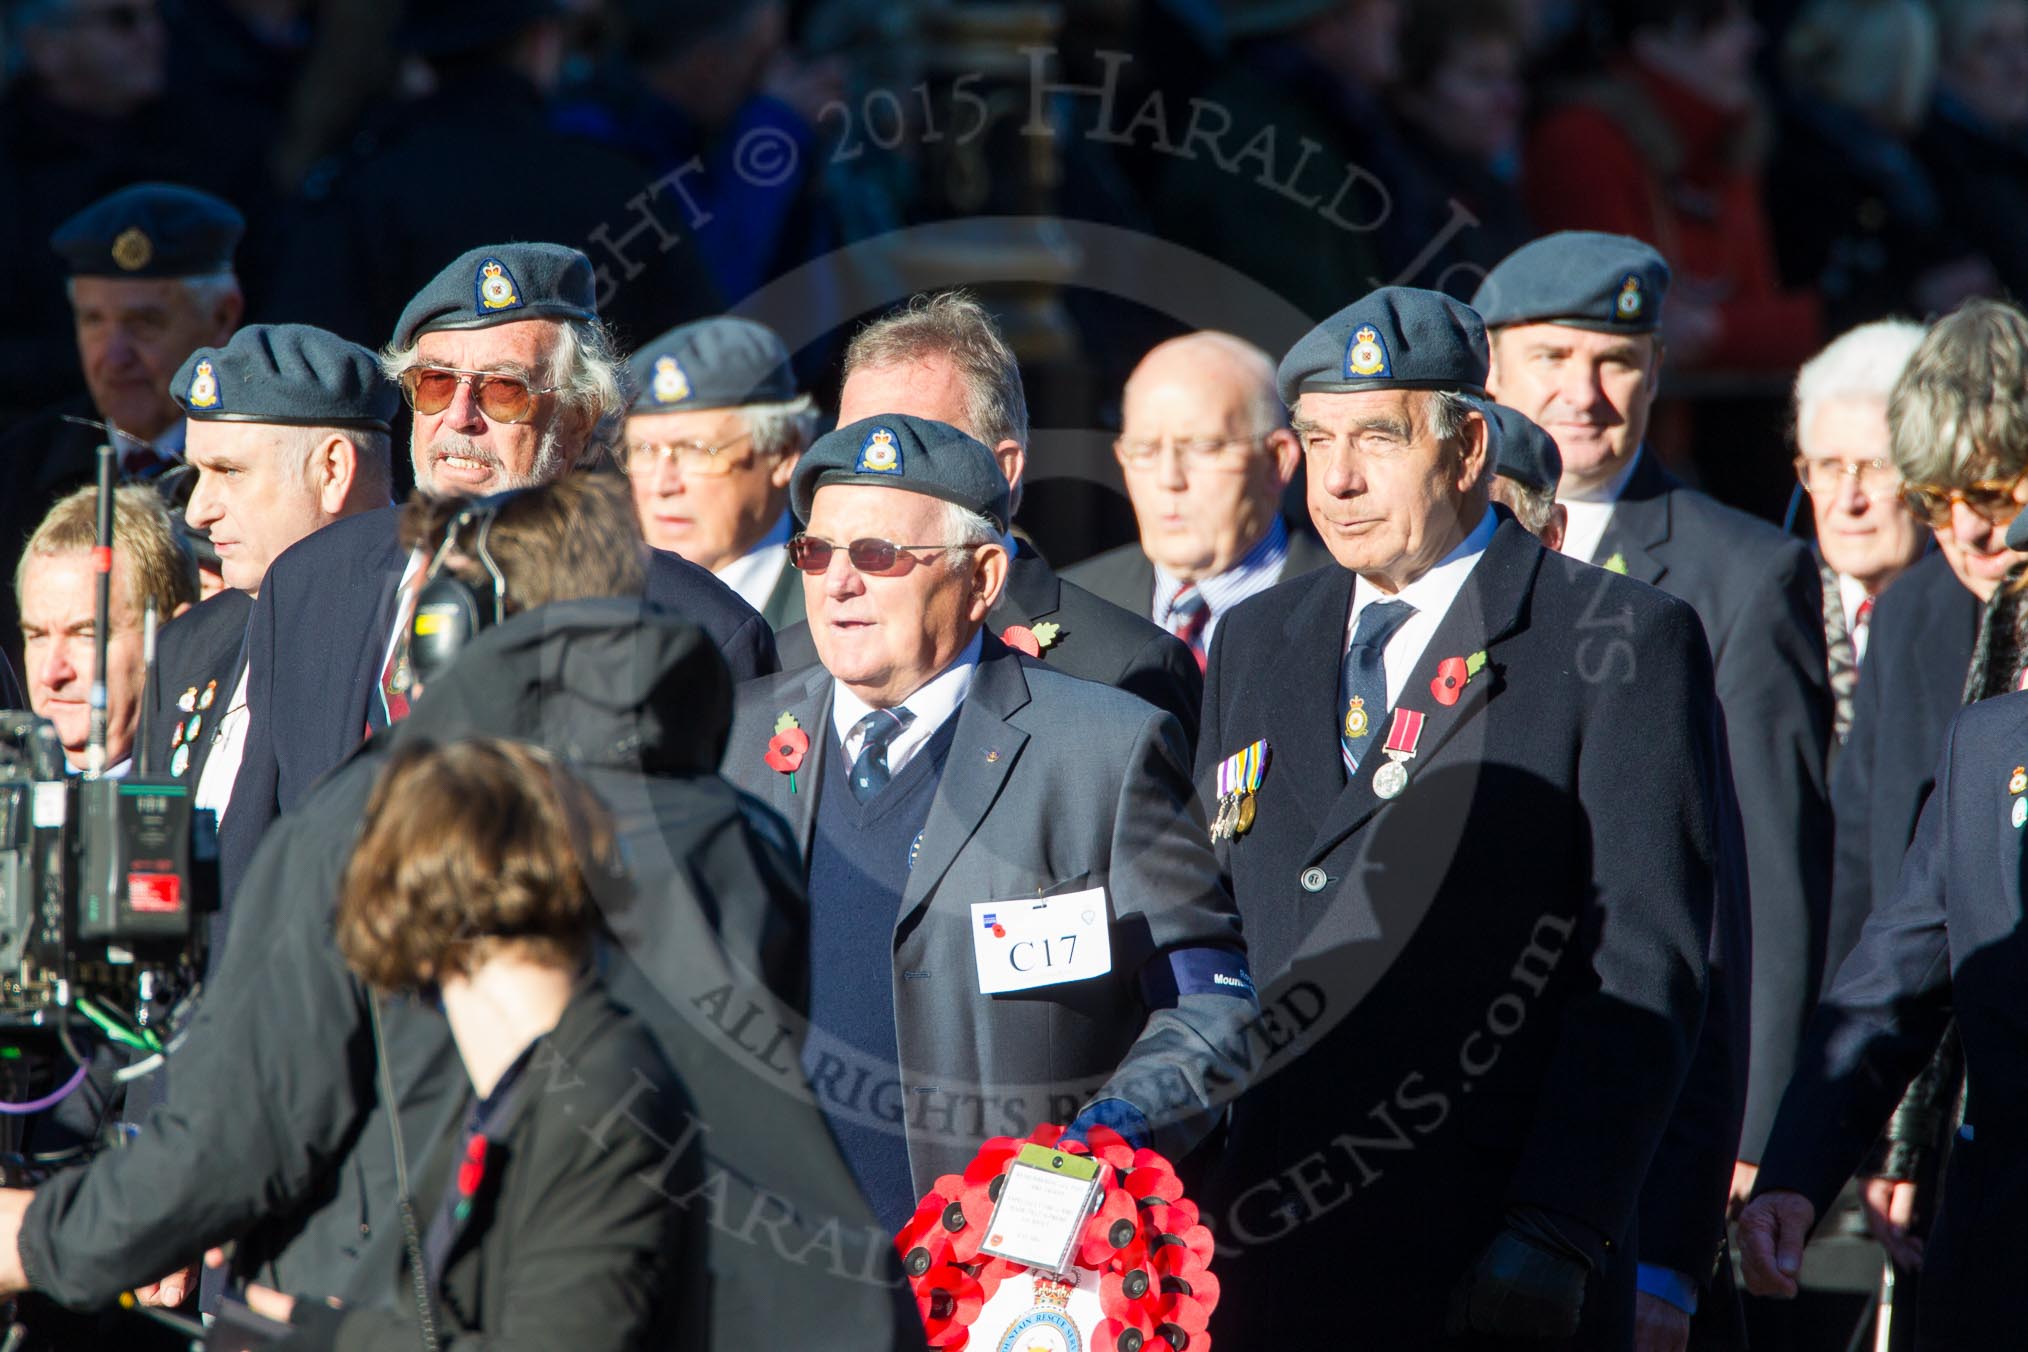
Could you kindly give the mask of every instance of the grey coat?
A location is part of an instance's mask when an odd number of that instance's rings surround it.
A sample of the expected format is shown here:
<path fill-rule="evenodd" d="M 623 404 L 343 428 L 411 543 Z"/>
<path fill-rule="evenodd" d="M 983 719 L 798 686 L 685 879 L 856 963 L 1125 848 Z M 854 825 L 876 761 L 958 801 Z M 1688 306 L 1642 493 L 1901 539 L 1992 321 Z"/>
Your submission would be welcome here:
<path fill-rule="evenodd" d="M 893 970 L 885 975 L 895 1000 L 900 1087 L 914 1184 L 925 1193 L 939 1174 L 960 1171 L 986 1136 L 1024 1133 L 1041 1121 L 1067 1122 L 1089 1101 L 1119 1097 L 1141 1110 L 1155 1127 L 1155 1148 L 1179 1157 L 1209 1129 L 1211 1112 L 1237 1085 L 1225 1053 L 1257 1011 L 1250 988 L 1227 995 L 1186 993 L 1150 1009 L 1143 969 L 1160 982 L 1167 952 L 1193 948 L 1244 948 L 1191 785 L 1185 744 L 1174 718 L 1129 694 L 1063 675 L 1017 655 L 989 637 L 968 697 L 958 712 L 954 740 L 895 922 Z M 786 817 L 807 862 L 826 756 L 840 754 L 831 716 L 833 677 L 817 666 L 745 683 L 736 692 L 733 727 L 722 774 Z M 1103 886 L 1110 913 L 1111 970 L 1101 977 L 994 997 L 980 994 L 973 952 L 971 903 L 1068 893 Z M 763 759 L 779 717 L 791 713 L 811 740 L 794 788 Z"/>

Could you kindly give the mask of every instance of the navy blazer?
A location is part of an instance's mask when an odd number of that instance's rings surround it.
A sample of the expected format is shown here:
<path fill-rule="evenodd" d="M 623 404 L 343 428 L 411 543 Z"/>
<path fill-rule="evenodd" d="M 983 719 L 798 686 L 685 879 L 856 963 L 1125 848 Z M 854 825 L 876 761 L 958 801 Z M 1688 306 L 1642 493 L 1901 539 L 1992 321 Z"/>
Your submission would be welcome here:
<path fill-rule="evenodd" d="M 389 507 L 338 521 L 290 547 L 270 565 L 248 626 L 250 728 L 220 841 L 222 896 L 228 905 L 268 823 L 303 799 L 313 785 L 354 751 L 377 716 L 376 694 L 395 617 L 396 592 L 408 558 L 397 534 L 401 508 Z M 699 626 L 720 650 L 735 681 L 773 672 L 777 666 L 772 635 L 765 621 L 711 573 L 672 554 L 652 550 L 645 596 L 650 602 Z"/>
<path fill-rule="evenodd" d="M 1195 749 L 1203 684 L 1201 672 L 1187 645 L 1140 614 L 1123 609 L 1060 577 L 1043 558 L 1024 545 L 1012 563 L 1004 592 L 988 618 L 987 626 L 996 636 L 1012 625 L 1056 624 L 1061 632 L 1041 656 L 1046 665 L 1075 677 L 1121 688 L 1176 717 L 1190 747 Z M 783 671 L 793 671 L 818 663 L 817 653 L 806 621 L 782 629 L 777 636 Z"/>
<path fill-rule="evenodd" d="M 1224 617 L 1211 650 L 1198 786 L 1208 796 L 1220 761 L 1264 739 L 1268 758 L 1249 832 L 1218 847 L 1244 925 L 1265 1012 L 1254 1086 L 1236 1106 L 1213 1207 L 1222 1242 L 1241 1249 L 1222 1275 L 1233 1328 L 1248 1346 L 1336 1345 L 1348 1310 L 1373 1346 L 1422 1347 L 1439 1342 L 1447 1297 L 1514 1206 L 1534 1206 L 1583 1223 L 1598 1263 L 1577 1348 L 1623 1348 L 1631 1341 L 1637 1196 L 1696 1049 L 1704 1008 L 1724 791 L 1723 748 L 1705 639 L 1689 607 L 1656 591 L 1545 550 L 1507 514 L 1409 677 L 1399 705 L 1427 715 L 1405 791 L 1391 801 L 1376 795 L 1377 745 L 1348 782 L 1341 767 L 1339 669 L 1354 575 L 1325 568 L 1247 600 Z M 1450 706 L 1432 687 L 1442 661 L 1485 657 Z M 1369 735 L 1384 744 L 1391 722 L 1381 716 Z"/>
<path fill-rule="evenodd" d="M 143 729 L 155 773 L 172 773 L 177 729 L 186 726 L 193 712 L 202 720 L 181 779 L 195 789 L 244 665 L 246 627 L 254 600 L 237 588 L 228 588 L 164 625 L 158 636 L 156 663 L 150 670 L 142 706 L 147 722 Z M 209 709 L 184 711 L 178 703 L 187 692 L 195 705 L 209 688 L 212 702 Z"/>
<path fill-rule="evenodd" d="M 1155 574 L 1153 565 L 1137 541 L 1105 552 L 1062 570 L 1063 578 L 1120 607 L 1154 619 Z M 1335 560 L 1318 540 L 1294 521 L 1287 523 L 1288 547 L 1278 582 L 1289 581 L 1319 567 L 1335 566 Z"/>
<path fill-rule="evenodd" d="M 1739 1156 L 1755 1160 L 1801 1038 L 1802 1027 L 1819 994 L 1829 893 L 1832 820 L 1827 783 L 1832 714 L 1820 576 L 1808 546 L 1677 481 L 1645 450 L 1614 511 L 1594 562 L 1623 561 L 1625 574 L 1685 600 L 1698 612 L 1712 654 L 1744 835 L 1751 915 L 1751 1055 Z"/>
<path fill-rule="evenodd" d="M 1835 817 L 1835 861 L 1824 970 L 1827 981 L 1849 954 L 1874 904 L 1892 896 L 1906 849 L 1933 783 L 1934 768 L 1947 728 L 1961 706 L 1979 623 L 1981 603 L 1958 579 L 1940 551 L 1917 562 L 1882 593 L 1875 605 L 1867 651 L 1854 692 L 1852 723 L 1832 776 Z"/>
<path fill-rule="evenodd" d="M 2028 927 L 2024 927 L 2024 865 L 2028 859 L 2028 695 L 2015 693 L 1976 703 L 1960 711 L 1946 733 L 1940 762 L 1895 890 L 1870 916 L 1815 1016 L 1762 1163 L 1758 1188 L 1800 1191 L 1824 1214 L 1864 1156 L 1954 1016 L 1962 1036 L 1968 1085 L 1966 1122 L 1949 1156 L 1937 1218 L 1926 1249 L 1920 1298 L 1924 1347 L 1977 1349 L 2015 1345 L 2028 1318 L 2028 1284 L 2021 1280 L 2019 1218 L 2028 1202 Z"/>

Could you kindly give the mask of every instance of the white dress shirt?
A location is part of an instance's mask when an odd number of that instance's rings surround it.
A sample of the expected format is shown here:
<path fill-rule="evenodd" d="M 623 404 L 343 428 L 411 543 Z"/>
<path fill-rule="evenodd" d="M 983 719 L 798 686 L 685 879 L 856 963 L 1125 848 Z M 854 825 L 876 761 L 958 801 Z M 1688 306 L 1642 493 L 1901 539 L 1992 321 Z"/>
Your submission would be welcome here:
<path fill-rule="evenodd" d="M 792 520 L 786 510 L 767 534 L 748 551 L 717 569 L 714 574 L 757 612 L 764 610 L 788 563 L 786 546 L 792 532 Z"/>
<path fill-rule="evenodd" d="M 1644 454 L 1644 448 L 1639 448 L 1616 478 L 1600 489 L 1559 492 L 1558 499 L 1567 509 L 1567 525 L 1561 552 L 1567 556 L 1602 565 L 1606 561 L 1595 557 L 1612 518 L 1614 507 Z"/>
<path fill-rule="evenodd" d="M 1268 530 L 1244 556 L 1226 571 L 1200 579 L 1196 586 L 1209 608 L 1209 615 L 1199 640 L 1201 648 L 1207 652 L 1222 615 L 1243 601 L 1276 585 L 1281 580 L 1288 554 L 1288 529 L 1285 521 L 1276 514 Z M 1182 625 L 1174 609 L 1175 602 L 1189 584 L 1154 564 L 1154 591 L 1151 612 L 1153 621 L 1175 635 Z"/>
<path fill-rule="evenodd" d="M 194 801 L 196 808 L 213 810 L 222 823 L 228 807 L 235 779 L 242 759 L 249 719 L 247 699 L 247 668 L 243 665 L 227 706 L 218 719 L 213 734 L 213 744 L 202 769 Z"/>
<path fill-rule="evenodd" d="M 1420 659 L 1462 587 L 1493 538 L 1498 522 L 1489 507 L 1476 527 L 1438 564 L 1393 595 L 1382 592 L 1362 577 L 1356 577 L 1341 653 L 1349 649 L 1359 616 L 1368 605 L 1386 601 L 1403 601 L 1415 607 L 1415 613 L 1398 627 L 1383 649 L 1388 709 L 1396 707 Z"/>
<path fill-rule="evenodd" d="M 887 743 L 887 762 L 890 774 L 898 774 L 912 757 L 961 706 L 970 689 L 982 651 L 982 632 L 973 638 L 950 665 L 898 704 L 913 713 L 913 720 Z M 855 725 L 874 709 L 834 678 L 833 717 L 834 730 L 848 767 L 856 760 L 863 738 L 854 734 Z"/>

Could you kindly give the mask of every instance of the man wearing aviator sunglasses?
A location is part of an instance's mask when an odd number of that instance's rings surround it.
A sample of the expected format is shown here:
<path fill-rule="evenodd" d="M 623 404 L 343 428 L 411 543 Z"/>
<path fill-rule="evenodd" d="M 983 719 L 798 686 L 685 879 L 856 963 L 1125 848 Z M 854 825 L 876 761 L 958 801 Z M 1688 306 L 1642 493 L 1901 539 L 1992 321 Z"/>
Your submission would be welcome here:
<path fill-rule="evenodd" d="M 593 265 L 579 250 L 553 244 L 519 243 L 475 248 L 450 263 L 410 301 L 380 362 L 414 409 L 410 454 L 419 493 L 475 497 L 555 480 L 587 463 L 600 419 L 623 408 L 618 367 L 598 315 Z M 269 570 L 249 620 L 248 738 L 220 840 L 224 891 L 229 900 L 268 822 L 291 807 L 370 732 L 406 717 L 413 679 L 397 636 L 406 630 L 426 560 L 401 547 L 396 509 L 386 508 L 348 519 L 311 535 L 279 556 Z M 650 603 L 697 624 L 717 646 L 736 681 L 777 669 L 772 636 L 764 620 L 708 572 L 671 553 L 650 551 L 645 594 Z"/>
<path fill-rule="evenodd" d="M 1011 491 L 987 447 L 948 423 L 879 413 L 820 437 L 794 470 L 790 500 L 805 527 L 789 547 L 802 581 L 818 665 L 742 686 L 721 773 L 783 814 L 808 867 L 811 985 L 804 1071 L 863 1192 L 889 1230 L 898 1230 L 939 1175 L 960 1169 L 986 1135 L 1043 1120 L 1112 1126 L 1175 1157 L 1210 1125 L 1197 1089 L 1221 1073 L 1211 1048 L 1235 1045 L 1222 1032 L 1256 1012 L 1242 943 L 1188 779 L 1186 742 L 1174 717 L 1121 690 L 1075 678 L 1012 650 L 985 631 L 1010 572 L 1003 543 Z M 975 917 L 975 906 L 1019 901 L 1025 913 L 1054 896 L 1082 937 L 1050 958 L 1065 967 L 1027 979 Z M 908 1103 L 906 1123 L 869 1116 L 860 1103 Z M 1085 967 L 1070 967 L 1072 951 L 1106 954 Z M 1173 1076 L 1165 1098 L 1150 1093 L 1160 1075 Z"/>

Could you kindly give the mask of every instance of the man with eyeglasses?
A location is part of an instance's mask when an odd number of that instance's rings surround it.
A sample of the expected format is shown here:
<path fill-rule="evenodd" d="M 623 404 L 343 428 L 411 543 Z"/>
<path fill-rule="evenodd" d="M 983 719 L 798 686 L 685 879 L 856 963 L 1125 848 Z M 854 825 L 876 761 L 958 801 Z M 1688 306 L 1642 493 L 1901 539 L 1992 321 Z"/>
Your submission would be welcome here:
<path fill-rule="evenodd" d="M 1821 574 L 1836 743 L 1842 744 L 1851 724 L 1853 691 L 1869 642 L 1874 604 L 1882 592 L 1920 558 L 1930 542 L 1926 528 L 1903 499 L 1901 476 L 1890 455 L 1887 405 L 1890 390 L 1924 335 L 1922 326 L 1903 320 L 1884 320 L 1860 326 L 1839 337 L 1800 369 L 1794 390 L 1797 475 L 1811 502 Z"/>
<path fill-rule="evenodd" d="M 576 249 L 551 244 L 517 243 L 475 248 L 452 262 L 413 298 L 382 357 L 384 371 L 399 384 L 413 412 L 410 457 L 417 489 L 426 495 L 479 496 L 552 481 L 593 462 L 598 423 L 623 408 L 618 363 L 596 309 L 593 265 Z M 411 678 L 398 637 L 409 621 L 426 560 L 401 548 L 397 510 L 390 507 L 346 520 L 313 534 L 275 559 L 249 619 L 248 739 L 220 837 L 224 894 L 229 901 L 269 821 L 290 809 L 367 734 L 406 716 Z M 773 640 L 765 621 L 708 572 L 671 553 L 654 551 L 648 569 L 647 598 L 704 629 L 739 680 L 776 669 Z"/>
<path fill-rule="evenodd" d="M 1270 357 L 1255 346 L 1228 334 L 1204 331 L 1161 343 L 1145 356 L 1125 383 L 1121 432 L 1114 448 L 1140 532 L 1140 540 L 1063 570 L 1065 577 L 1117 605 L 1146 615 L 1190 646 L 1202 669 L 1221 615 L 1247 597 L 1327 563 L 1330 555 L 1304 529 L 1293 528 L 1280 514 L 1282 495 L 1299 464 L 1300 450 L 1284 422 Z"/>
<path fill-rule="evenodd" d="M 1256 1010 L 1240 929 L 1210 852 L 1176 719 L 1128 693 L 1067 676 L 1010 648 L 991 633 L 989 617 L 1007 583 L 1009 486 L 986 446 L 950 425 L 900 414 L 876 414 L 821 436 L 795 467 L 790 498 L 804 530 L 792 539 L 819 664 L 742 686 L 720 772 L 787 820 L 808 870 L 811 980 L 803 1069 L 866 1198 L 889 1231 L 898 1230 L 940 1175 L 960 1172 L 985 1137 L 1024 1133 L 1036 1124 L 1105 1125 L 1177 1159 L 1201 1138 L 1237 1073 L 1226 1050 Z"/>
<path fill-rule="evenodd" d="M 1744 841 L 1744 892 L 1728 889 L 1729 911 L 1745 905 L 1751 936 L 1750 1009 L 1713 1010 L 1706 1036 L 1723 1036 L 1739 1014 L 1747 1015 L 1745 1116 L 1730 1174 L 1730 1196 L 1742 1199 L 1817 991 L 1830 865 L 1830 812 L 1826 782 L 1831 716 L 1820 582 L 1808 549 L 1769 525 L 1720 504 L 1674 479 L 1643 440 L 1661 379 L 1669 266 L 1654 248 L 1630 237 L 1572 230 L 1540 238 L 1507 257 L 1485 278 L 1473 300 L 1493 334 L 1489 394 L 1533 419 L 1555 438 L 1563 462 L 1559 496 L 1568 513 L 1564 552 L 1658 587 L 1696 608 L 1712 651 Z M 1681 1347 L 1713 1268 L 1727 1194 L 1707 1196 L 1706 1163 L 1680 1167 L 1665 1154 L 1641 1228 L 1643 1350 Z M 1680 1112 L 1722 1123 L 1738 1111 L 1731 1082 L 1695 1080 Z M 1699 1133 L 1703 1150 L 1728 1150 L 1709 1128 Z M 1723 1292 L 1707 1322 L 1733 1307 Z"/>
<path fill-rule="evenodd" d="M 961 291 L 920 295 L 857 332 L 847 347 L 837 416 L 841 424 L 889 410 L 944 421 L 987 445 L 1010 486 L 1010 516 L 1019 510 L 1028 466 L 1028 408 L 1018 362 L 985 306 Z M 1124 689 L 1173 714 L 1194 747 L 1202 692 L 1202 674 L 1186 645 L 1133 610 L 1118 606 L 1065 579 L 1010 526 L 1001 544 L 1010 553 L 1009 581 L 987 626 L 998 636 L 1069 675 Z M 783 667 L 790 670 L 817 660 L 807 625 L 791 625 L 779 635 Z"/>
<path fill-rule="evenodd" d="M 804 620 L 802 588 L 785 552 L 792 526 L 788 505 L 789 476 L 815 431 L 816 413 L 810 396 L 798 392 L 786 345 L 770 328 L 752 321 L 723 315 L 679 327 L 645 345 L 629 361 L 633 396 L 625 425 L 622 455 L 646 541 L 713 572 L 777 629 Z"/>

